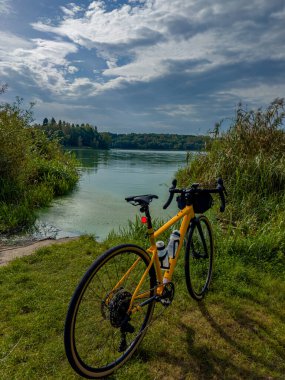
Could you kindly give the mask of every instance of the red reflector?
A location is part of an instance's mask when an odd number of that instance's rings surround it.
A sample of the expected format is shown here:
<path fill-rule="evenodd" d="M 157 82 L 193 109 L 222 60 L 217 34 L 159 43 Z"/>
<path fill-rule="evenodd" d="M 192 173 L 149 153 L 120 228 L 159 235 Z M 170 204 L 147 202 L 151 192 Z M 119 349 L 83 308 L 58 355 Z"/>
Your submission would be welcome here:
<path fill-rule="evenodd" d="M 141 218 L 141 222 L 143 223 L 147 223 L 147 217 L 143 216 Z"/>

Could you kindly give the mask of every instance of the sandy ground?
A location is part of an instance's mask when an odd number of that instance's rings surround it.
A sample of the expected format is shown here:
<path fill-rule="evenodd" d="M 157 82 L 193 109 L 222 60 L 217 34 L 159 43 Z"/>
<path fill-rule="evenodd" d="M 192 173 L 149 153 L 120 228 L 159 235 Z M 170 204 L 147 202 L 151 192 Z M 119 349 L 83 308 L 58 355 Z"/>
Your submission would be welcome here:
<path fill-rule="evenodd" d="M 0 266 L 2 266 L 6 265 L 12 260 L 16 258 L 26 256 L 31 254 L 37 250 L 39 248 L 47 246 L 53 244 L 59 244 L 67 242 L 79 238 L 77 237 L 66 237 L 68 238 L 56 239 L 58 240 L 52 239 L 46 239 L 31 243 L 31 244 L 23 246 L 10 247 L 6 246 L 0 246 Z"/>

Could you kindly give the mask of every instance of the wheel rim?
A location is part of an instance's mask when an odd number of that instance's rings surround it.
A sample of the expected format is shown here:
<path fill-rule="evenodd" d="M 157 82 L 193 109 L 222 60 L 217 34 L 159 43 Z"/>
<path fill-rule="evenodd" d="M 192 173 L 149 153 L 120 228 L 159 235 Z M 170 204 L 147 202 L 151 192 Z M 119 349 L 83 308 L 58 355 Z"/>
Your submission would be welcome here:
<path fill-rule="evenodd" d="M 130 250 L 115 252 L 100 264 L 93 274 L 89 281 L 85 286 L 78 300 L 76 310 L 76 315 L 73 326 L 73 344 L 78 367 L 83 367 L 89 370 L 94 370 L 103 371 L 115 367 L 129 355 L 133 348 L 141 338 L 148 321 L 153 306 L 144 307 L 141 311 L 133 314 L 129 323 L 134 329 L 133 333 L 128 332 L 125 334 L 126 342 L 126 346 L 119 351 L 123 339 L 121 330 L 123 322 L 126 318 L 131 296 L 145 271 L 148 263 L 141 256 L 138 252 Z M 150 275 L 149 279 L 145 281 L 139 293 L 150 291 L 151 286 Z M 137 263 L 133 269 L 129 274 L 122 282 L 118 288 L 114 289 L 127 271 L 136 261 Z M 135 306 L 144 300 L 143 299 L 135 301 Z"/>
<path fill-rule="evenodd" d="M 201 230 L 203 233 L 204 239 L 204 243 L 197 225 L 193 230 L 190 244 L 189 261 L 189 279 L 193 291 L 196 296 L 202 296 L 207 289 L 210 281 L 212 264 L 212 243 L 208 225 L 206 223 L 203 219 L 200 219 Z"/>

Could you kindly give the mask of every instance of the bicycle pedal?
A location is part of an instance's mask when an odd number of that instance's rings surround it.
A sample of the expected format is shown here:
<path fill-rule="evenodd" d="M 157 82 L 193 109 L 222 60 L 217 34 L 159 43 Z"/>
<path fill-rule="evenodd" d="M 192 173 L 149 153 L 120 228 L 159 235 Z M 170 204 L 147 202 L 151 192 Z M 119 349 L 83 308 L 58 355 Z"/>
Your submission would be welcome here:
<path fill-rule="evenodd" d="M 166 299 L 162 297 L 157 296 L 155 300 L 157 302 L 161 303 L 164 307 L 168 307 L 171 303 L 172 301 L 168 299 Z"/>
<path fill-rule="evenodd" d="M 162 299 L 160 300 L 161 304 L 165 307 L 167 307 L 173 302 L 170 300 L 166 299 Z"/>

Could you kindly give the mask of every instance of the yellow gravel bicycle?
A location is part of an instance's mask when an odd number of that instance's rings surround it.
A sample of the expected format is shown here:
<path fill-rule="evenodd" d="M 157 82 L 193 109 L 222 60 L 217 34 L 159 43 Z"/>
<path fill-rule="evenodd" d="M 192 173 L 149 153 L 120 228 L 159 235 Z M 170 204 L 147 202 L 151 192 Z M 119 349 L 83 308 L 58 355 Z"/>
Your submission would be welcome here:
<path fill-rule="evenodd" d="M 169 190 L 170 196 L 163 208 L 167 208 L 173 200 L 174 194 L 178 194 L 177 201 L 180 212 L 154 232 L 149 207 L 153 199 L 159 198 L 155 195 L 147 195 L 133 196 L 125 198 L 127 202 L 140 207 L 140 211 L 144 214 L 141 221 L 147 225 L 147 233 L 150 243 L 150 248 L 146 250 L 138 245 L 130 244 L 119 245 L 108 250 L 97 258 L 85 274 L 76 289 L 70 303 L 66 319 L 64 339 L 66 354 L 69 361 L 74 370 L 80 375 L 87 378 L 100 378 L 108 376 L 125 363 L 132 355 L 142 340 L 151 321 L 155 305 L 157 301 L 167 308 L 171 303 L 174 296 L 174 286 L 172 279 L 174 271 L 181 250 L 185 245 L 185 274 L 187 287 L 190 294 L 195 300 L 201 300 L 207 291 L 211 280 L 213 264 L 213 240 L 210 222 L 202 213 L 211 208 L 213 201 L 211 194 L 216 193 L 220 194 L 221 203 L 220 212 L 225 210 L 225 190 L 222 179 L 218 179 L 217 187 L 213 189 L 200 188 L 198 184 L 193 184 L 189 189 L 176 189 L 177 181 L 172 181 L 172 186 Z M 172 233 L 166 248 L 162 241 L 158 241 L 158 237 L 180 221 L 180 228 Z"/>

